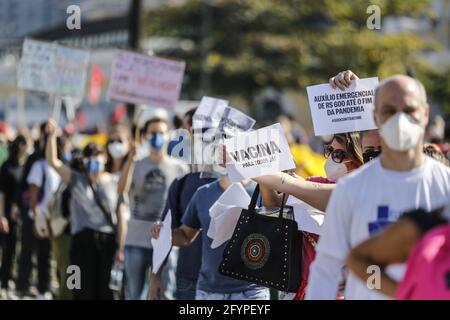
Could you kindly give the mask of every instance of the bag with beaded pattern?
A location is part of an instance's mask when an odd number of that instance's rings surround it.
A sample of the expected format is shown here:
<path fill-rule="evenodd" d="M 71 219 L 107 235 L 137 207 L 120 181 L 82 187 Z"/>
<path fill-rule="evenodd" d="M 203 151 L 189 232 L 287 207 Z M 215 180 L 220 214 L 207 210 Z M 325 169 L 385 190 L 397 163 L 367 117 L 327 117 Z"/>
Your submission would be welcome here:
<path fill-rule="evenodd" d="M 296 292 L 301 281 L 301 251 L 303 238 L 293 217 L 293 208 L 282 205 L 273 216 L 260 214 L 255 208 L 259 192 L 259 186 L 257 186 L 252 197 L 249 208 L 242 211 L 232 236 L 224 250 L 223 257 L 219 270 L 222 275 L 287 292 Z"/>

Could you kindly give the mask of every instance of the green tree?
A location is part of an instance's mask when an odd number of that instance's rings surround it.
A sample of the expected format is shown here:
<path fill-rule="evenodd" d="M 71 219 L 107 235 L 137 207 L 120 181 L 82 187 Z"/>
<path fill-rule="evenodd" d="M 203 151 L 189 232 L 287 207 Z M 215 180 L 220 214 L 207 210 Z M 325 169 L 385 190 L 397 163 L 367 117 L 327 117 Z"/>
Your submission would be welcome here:
<path fill-rule="evenodd" d="M 182 89 L 189 98 L 199 98 L 201 94 L 224 96 L 237 94 L 249 100 L 261 89 L 270 86 L 281 89 L 303 89 L 308 85 L 326 82 L 329 76 L 346 69 L 352 69 L 362 77 L 378 75 L 382 78 L 397 72 L 404 73 L 409 66 L 414 66 L 417 53 L 423 50 L 435 50 L 437 45 L 413 34 L 385 34 L 375 30 L 369 30 L 366 25 L 368 4 L 380 5 L 382 17 L 397 15 L 414 17 L 428 13 L 429 1 L 417 0 L 364 1 L 320 0 L 311 1 L 295 0 L 188 0 L 179 5 L 164 6 L 145 14 L 144 26 L 145 36 L 161 36 L 177 39 L 179 46 L 155 54 L 186 60 L 187 64 L 187 81 Z M 434 93 L 441 91 L 430 78 L 430 73 L 424 69 L 421 74 Z M 205 92 L 201 90 L 202 76 L 208 75 L 210 85 Z M 450 88 L 442 88 L 449 92 Z"/>

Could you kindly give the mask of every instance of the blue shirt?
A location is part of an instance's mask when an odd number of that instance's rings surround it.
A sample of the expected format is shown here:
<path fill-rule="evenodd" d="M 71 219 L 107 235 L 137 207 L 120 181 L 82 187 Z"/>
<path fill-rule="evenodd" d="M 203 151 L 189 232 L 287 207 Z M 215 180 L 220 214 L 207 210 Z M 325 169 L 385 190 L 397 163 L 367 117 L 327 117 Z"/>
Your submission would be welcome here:
<path fill-rule="evenodd" d="M 205 235 L 209 227 L 210 221 L 209 209 L 223 193 L 224 189 L 220 185 L 218 180 L 209 184 L 203 186 L 198 189 L 190 202 L 182 220 L 183 224 L 195 229 L 202 229 L 205 233 L 202 238 L 202 260 L 197 287 L 200 290 L 213 293 L 222 293 L 227 294 L 243 292 L 244 290 L 263 288 L 254 284 L 224 276 L 219 273 L 219 267 L 222 260 L 223 252 L 226 246 L 227 242 L 215 249 L 211 249 L 212 239 Z M 253 192 L 255 185 L 251 184 L 246 187 L 248 193 L 251 194 Z"/>
<path fill-rule="evenodd" d="M 164 215 L 166 214 L 168 209 L 171 209 L 172 221 L 172 228 L 178 228 L 182 223 L 182 217 L 191 199 L 199 187 L 217 180 L 214 178 L 200 178 L 200 172 L 196 173 L 190 173 L 179 179 L 178 178 L 173 181 L 169 189 L 166 209 Z M 195 241 L 188 246 L 180 248 L 179 253 L 176 274 L 178 279 L 180 278 L 197 281 L 201 263 L 202 238 L 200 234 Z"/>

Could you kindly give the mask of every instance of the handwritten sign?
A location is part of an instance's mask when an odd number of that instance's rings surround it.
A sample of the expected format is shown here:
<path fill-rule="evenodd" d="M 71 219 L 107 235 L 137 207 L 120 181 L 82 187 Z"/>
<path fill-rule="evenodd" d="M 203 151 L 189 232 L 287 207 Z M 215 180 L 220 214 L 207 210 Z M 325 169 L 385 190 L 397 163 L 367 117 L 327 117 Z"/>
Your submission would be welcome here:
<path fill-rule="evenodd" d="M 162 107 L 173 110 L 179 98 L 185 67 L 185 62 L 181 62 L 124 51 L 120 51 L 116 56 L 113 62 L 111 81 L 107 95 L 108 99 L 116 100 L 122 102 L 140 104 L 144 104 L 156 107 Z"/>
<path fill-rule="evenodd" d="M 279 123 L 251 132 L 239 133 L 234 137 L 223 140 L 232 163 L 226 165 L 227 171 L 232 182 L 238 182 L 235 177 L 252 178 L 260 176 L 285 170 L 294 169 L 295 165 L 283 130 Z"/>
<path fill-rule="evenodd" d="M 51 43 L 29 39 L 25 39 L 22 51 L 22 57 L 18 66 L 18 87 L 29 90 L 51 93 L 69 97 L 82 97 L 84 93 L 90 55 L 88 51 L 61 46 L 55 43 Z"/>
<path fill-rule="evenodd" d="M 351 86 L 344 91 L 338 89 L 334 89 L 328 84 L 316 85 L 307 87 L 307 91 L 312 117 L 315 135 L 318 136 L 365 130 L 377 129 L 373 119 L 374 99 L 374 93 L 378 83 L 378 77 L 362 79 L 352 81 Z"/>

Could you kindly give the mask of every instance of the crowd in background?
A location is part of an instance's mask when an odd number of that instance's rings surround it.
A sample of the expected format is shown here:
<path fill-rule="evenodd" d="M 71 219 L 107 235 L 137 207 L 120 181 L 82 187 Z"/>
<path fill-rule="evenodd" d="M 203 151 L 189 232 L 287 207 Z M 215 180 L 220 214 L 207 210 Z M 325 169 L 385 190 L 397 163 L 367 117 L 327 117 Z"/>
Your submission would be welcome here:
<path fill-rule="evenodd" d="M 252 283 L 225 277 L 218 272 L 225 244 L 215 249 L 211 248 L 211 239 L 206 235 L 210 222 L 209 210 L 231 183 L 224 171 L 202 172 L 183 160 L 183 154 L 173 154 L 174 147 L 182 142 L 176 134 L 176 129 L 191 130 L 195 109 L 170 121 L 161 117 L 149 118 L 136 134 L 128 123 L 110 126 L 105 145 L 93 142 L 82 145 L 75 144 L 72 134 L 60 129 L 52 118 L 41 124 L 38 130 L 15 130 L 6 123 L 0 124 L 0 181 L 1 299 L 213 299 L 239 299 L 370 298 L 361 287 L 365 262 L 388 259 L 371 248 L 392 248 L 393 256 L 408 249 L 385 245 L 390 242 L 379 235 L 355 248 L 355 244 L 365 240 L 365 235 L 349 222 L 351 214 L 371 205 L 357 202 L 368 200 L 358 194 L 358 190 L 368 190 L 373 201 L 391 201 L 383 192 L 404 188 L 412 192 L 400 194 L 397 200 L 404 202 L 394 208 L 399 211 L 412 206 L 427 211 L 435 209 L 442 197 L 449 196 L 448 159 L 450 148 L 445 136 L 445 124 L 440 116 L 435 116 L 426 127 L 427 115 L 420 110 L 425 103 L 423 87 L 410 78 L 394 78 L 378 94 L 378 108 L 387 108 L 380 116 L 380 130 L 347 133 L 309 139 L 305 131 L 290 115 L 281 115 L 274 122 L 281 122 L 297 167 L 295 172 L 265 176 L 242 182 L 250 196 L 257 182 L 261 186 L 262 204 L 268 207 L 280 207 L 281 193 L 289 194 L 326 213 L 326 219 L 321 235 L 304 232 L 302 282 L 296 294 L 288 295 Z M 172 241 L 174 246 L 163 268 L 151 276 L 153 251 L 151 237 L 157 238 L 161 221 L 169 211 L 172 216 Z M 348 71 L 330 79 L 331 86 L 346 86 L 358 76 Z M 420 154 L 409 155 L 410 167 L 402 167 L 394 152 L 413 150 L 417 146 L 421 147 Z M 394 132 L 402 121 L 412 128 L 426 128 L 422 135 L 407 131 L 406 138 Z M 73 264 L 82 270 L 79 286 L 68 288 Z M 379 166 L 379 157 L 386 152 L 386 162 L 392 161 L 392 167 L 385 170 Z M 383 278 L 383 286 L 392 297 L 395 293 L 392 282 Z M 417 178 L 426 182 L 415 181 L 414 171 L 421 166 L 424 160 L 427 166 Z M 359 171 L 338 185 L 348 187 L 336 187 L 336 182 L 352 171 Z M 430 226 L 440 225 L 445 219 L 437 214 Z M 409 249 L 419 237 L 414 233 L 409 244 Z M 394 106 L 384 106 L 382 99 L 390 100 Z M 385 225 L 374 224 L 370 232 L 377 230 Z M 59 218 L 49 223 L 49 212 Z M 419 105 L 404 105 L 404 98 Z M 343 264 L 347 265 L 355 274 L 350 276 Z M 421 221 L 413 211 L 411 221 Z M 418 227 L 422 234 L 432 228 Z M 390 125 L 381 125 L 399 115 Z M 386 180 L 410 172 L 397 180 Z M 400 258 L 388 262 L 400 262 Z M 423 196 L 428 191 L 433 195 Z"/>

